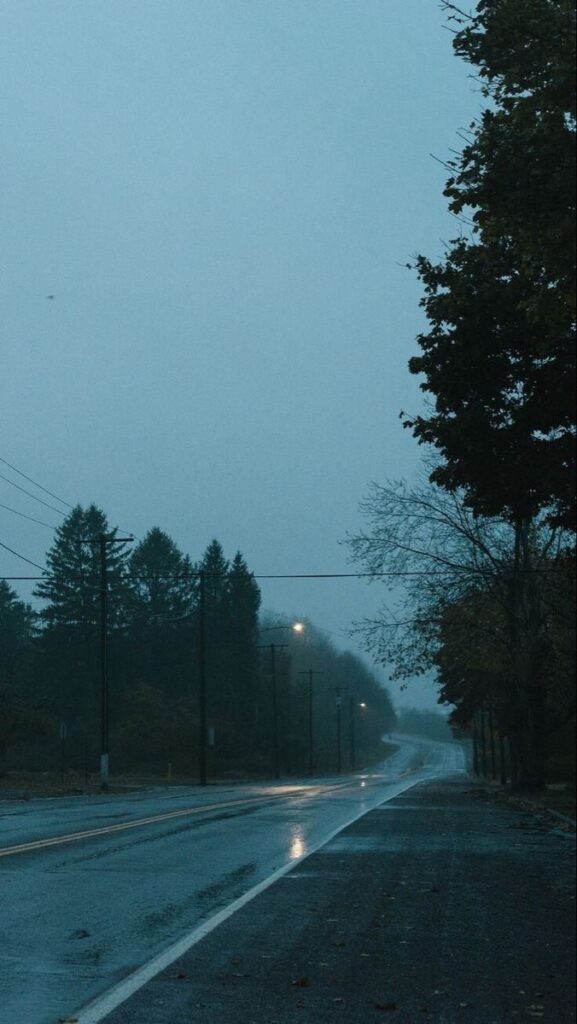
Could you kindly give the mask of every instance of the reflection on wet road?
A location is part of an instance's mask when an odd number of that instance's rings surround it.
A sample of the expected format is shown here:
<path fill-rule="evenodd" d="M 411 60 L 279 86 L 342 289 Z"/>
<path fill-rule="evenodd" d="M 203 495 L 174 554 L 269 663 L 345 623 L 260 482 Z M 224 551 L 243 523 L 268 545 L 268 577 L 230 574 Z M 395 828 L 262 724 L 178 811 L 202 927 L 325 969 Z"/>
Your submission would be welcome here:
<path fill-rule="evenodd" d="M 284 865 L 301 859 L 308 851 L 361 814 L 419 782 L 463 770 L 465 760 L 460 746 L 399 738 L 399 751 L 379 768 L 356 775 L 281 785 L 237 786 L 160 790 L 122 796 L 79 797 L 0 804 L 0 873 L 3 909 L 0 990 L 0 1024 L 21 1020 L 31 1024 L 51 1024 L 102 991 Z"/>

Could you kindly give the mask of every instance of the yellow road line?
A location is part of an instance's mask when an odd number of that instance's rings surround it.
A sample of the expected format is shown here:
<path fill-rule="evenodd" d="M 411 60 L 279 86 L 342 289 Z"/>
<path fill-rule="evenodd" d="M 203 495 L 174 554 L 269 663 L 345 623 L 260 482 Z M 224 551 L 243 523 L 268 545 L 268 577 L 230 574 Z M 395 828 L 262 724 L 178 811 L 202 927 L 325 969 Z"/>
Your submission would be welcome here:
<path fill-rule="evenodd" d="M 347 787 L 351 782 L 334 785 L 319 786 L 306 789 L 299 787 L 274 795 L 249 797 L 239 800 L 228 801 L 177 810 L 128 822 L 115 824 L 54 837 L 27 842 L 0 849 L 0 858 L 27 852 L 31 852 L 99 836 L 112 834 L 143 826 L 228 808 L 268 801 L 294 795 L 317 795 L 325 790 L 332 790 Z"/>

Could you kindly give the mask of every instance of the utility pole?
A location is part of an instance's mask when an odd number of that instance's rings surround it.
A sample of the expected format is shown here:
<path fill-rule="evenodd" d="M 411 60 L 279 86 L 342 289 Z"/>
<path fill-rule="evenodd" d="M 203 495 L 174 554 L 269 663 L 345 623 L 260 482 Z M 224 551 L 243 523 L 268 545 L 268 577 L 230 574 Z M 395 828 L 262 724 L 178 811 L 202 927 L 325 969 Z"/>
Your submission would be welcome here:
<path fill-rule="evenodd" d="M 315 675 L 325 674 L 323 672 L 310 669 L 299 673 L 308 677 L 308 722 L 309 744 L 308 772 L 309 776 L 313 776 L 314 758 L 314 739 L 313 716 L 313 679 Z"/>
<path fill-rule="evenodd" d="M 488 775 L 487 764 L 487 751 L 486 746 L 485 723 L 485 712 L 484 705 L 482 705 L 479 713 L 480 723 L 481 756 L 482 775 L 486 780 Z"/>
<path fill-rule="evenodd" d="M 341 736 L 341 710 L 342 702 L 341 691 L 338 686 L 336 689 L 336 721 L 337 757 L 337 773 L 341 775 L 342 765 Z"/>
<path fill-rule="evenodd" d="M 473 718 L 473 771 L 476 776 L 480 776 L 479 751 L 478 717 L 476 712 Z"/>
<path fill-rule="evenodd" d="M 270 652 L 270 660 L 272 687 L 273 732 L 274 774 L 275 779 L 280 779 L 280 749 L 279 732 L 278 709 L 278 695 L 276 669 L 276 650 L 289 647 L 289 644 L 278 644 L 272 643 L 268 645 L 256 645 L 261 649 L 268 649 Z"/>
<path fill-rule="evenodd" d="M 101 730 L 100 779 L 100 786 L 103 791 L 108 791 L 109 769 L 109 718 L 108 695 L 108 660 L 107 637 L 108 600 L 107 551 L 106 547 L 107 539 L 106 534 L 100 534 L 99 539 L 100 571 L 100 634 Z"/>
<path fill-rule="evenodd" d="M 204 570 L 200 570 L 199 577 L 199 701 L 199 779 L 201 787 L 207 785 L 207 697 L 206 674 L 206 606 L 205 575 Z"/>
<path fill-rule="evenodd" d="M 350 754 L 351 770 L 355 770 L 356 766 L 355 719 L 355 699 L 351 696 L 349 700 L 350 749 Z"/>
<path fill-rule="evenodd" d="M 502 726 L 499 726 L 498 736 L 499 744 L 499 755 L 500 781 L 501 785 L 505 787 L 507 785 L 508 777 L 506 759 L 506 754 L 504 737 L 502 729 Z"/>
<path fill-rule="evenodd" d="M 108 582 L 107 545 L 128 543 L 135 539 L 131 536 L 126 538 L 119 538 L 111 534 L 100 533 L 98 537 L 100 565 L 100 655 L 101 709 L 101 744 L 100 767 L 100 787 L 103 792 L 107 792 L 109 787 L 109 698 L 108 675 Z"/>
<path fill-rule="evenodd" d="M 492 779 L 496 780 L 497 775 L 496 768 L 496 754 L 495 747 L 494 726 L 493 707 L 492 702 L 489 702 L 488 709 L 489 733 L 491 757 L 492 775 Z"/>

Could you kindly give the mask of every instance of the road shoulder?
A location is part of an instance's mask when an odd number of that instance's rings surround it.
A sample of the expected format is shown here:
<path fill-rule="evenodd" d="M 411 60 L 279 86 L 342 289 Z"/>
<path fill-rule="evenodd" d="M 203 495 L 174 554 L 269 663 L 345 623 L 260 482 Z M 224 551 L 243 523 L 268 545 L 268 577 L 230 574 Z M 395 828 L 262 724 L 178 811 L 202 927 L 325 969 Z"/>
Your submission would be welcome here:
<path fill-rule="evenodd" d="M 243 908 L 105 1018 L 106 1024 L 205 1024 L 232 1020 L 237 1024 L 365 1024 L 382 1021 L 410 1024 L 423 1020 L 455 1024 L 501 1024 L 512 1019 L 568 1024 L 576 1018 L 573 972 L 574 925 L 574 837 L 523 812 L 479 799 L 471 782 L 453 779 L 420 785 L 365 815 Z"/>

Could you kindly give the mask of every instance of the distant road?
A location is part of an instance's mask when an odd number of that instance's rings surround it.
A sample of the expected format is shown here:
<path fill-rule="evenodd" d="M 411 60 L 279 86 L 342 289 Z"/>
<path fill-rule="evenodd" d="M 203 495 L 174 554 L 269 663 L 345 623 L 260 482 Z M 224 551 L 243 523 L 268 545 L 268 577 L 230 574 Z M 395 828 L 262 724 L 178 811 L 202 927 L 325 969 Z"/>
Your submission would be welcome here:
<path fill-rule="evenodd" d="M 0 863 L 2 902 L 2 944 L 0 980 L 0 1024 L 53 1024 L 108 988 L 285 865 L 296 862 L 336 832 L 374 807 L 423 781 L 463 772 L 464 758 L 461 746 L 395 736 L 399 749 L 386 763 L 368 772 L 281 784 L 169 788 L 119 795 L 0 802 Z"/>

